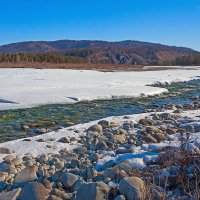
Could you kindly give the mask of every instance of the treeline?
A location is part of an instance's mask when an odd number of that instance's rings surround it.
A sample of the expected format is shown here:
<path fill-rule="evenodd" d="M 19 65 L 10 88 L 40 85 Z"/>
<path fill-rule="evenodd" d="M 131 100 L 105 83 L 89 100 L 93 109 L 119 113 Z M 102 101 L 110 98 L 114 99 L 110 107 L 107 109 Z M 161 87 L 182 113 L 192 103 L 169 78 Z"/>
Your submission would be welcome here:
<path fill-rule="evenodd" d="M 33 63 L 54 63 L 58 64 L 63 63 L 85 63 L 87 62 L 86 59 L 90 53 L 89 51 L 72 51 L 70 52 L 64 52 L 66 53 L 58 52 L 39 53 L 18 53 L 10 54 L 6 53 L 0 54 L 0 62 L 2 62 L 9 63 L 7 62 L 16 63 L 20 63 L 24 62 Z"/>
<path fill-rule="evenodd" d="M 179 66 L 193 66 L 193 65 L 195 66 L 200 65 L 200 54 L 188 54 L 190 55 L 180 56 L 173 60 L 168 61 L 164 61 L 163 64 L 164 65 L 168 65 L 177 66 L 181 65 Z"/>

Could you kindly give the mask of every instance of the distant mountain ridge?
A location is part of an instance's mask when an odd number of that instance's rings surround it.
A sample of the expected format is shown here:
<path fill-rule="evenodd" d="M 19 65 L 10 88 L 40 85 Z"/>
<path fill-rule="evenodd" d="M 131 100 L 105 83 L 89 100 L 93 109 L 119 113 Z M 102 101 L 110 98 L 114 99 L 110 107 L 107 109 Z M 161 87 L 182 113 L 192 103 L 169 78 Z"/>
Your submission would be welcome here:
<path fill-rule="evenodd" d="M 14 43 L 0 46 L 0 53 L 10 53 L 10 54 L 22 52 L 29 53 L 34 53 L 57 52 L 73 52 L 76 50 L 88 50 L 91 52 L 87 57 L 87 62 L 91 64 L 138 64 L 150 64 L 162 62 L 166 60 L 171 60 L 177 57 L 190 54 L 199 53 L 191 48 L 171 46 L 154 43 L 129 40 L 114 42 L 103 41 L 93 40 L 59 40 L 57 41 L 35 41 Z"/>

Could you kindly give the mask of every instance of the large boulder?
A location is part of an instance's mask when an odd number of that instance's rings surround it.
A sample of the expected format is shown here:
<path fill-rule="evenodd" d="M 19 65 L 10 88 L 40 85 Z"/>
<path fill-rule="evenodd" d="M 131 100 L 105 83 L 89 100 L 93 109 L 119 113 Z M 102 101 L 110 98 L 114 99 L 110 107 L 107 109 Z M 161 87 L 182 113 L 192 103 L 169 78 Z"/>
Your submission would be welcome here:
<path fill-rule="evenodd" d="M 26 168 L 21 171 L 17 173 L 14 179 L 14 182 L 17 183 L 24 183 L 33 181 L 37 179 L 37 174 L 36 174 L 38 170 L 39 169 L 35 166 L 31 166 L 27 168 Z"/>
<path fill-rule="evenodd" d="M 74 200 L 103 200 L 108 199 L 108 194 L 110 189 L 109 186 L 102 182 L 97 182 L 99 183 L 92 182 L 94 183 L 89 183 L 81 185 L 76 194 L 76 196 Z"/>
<path fill-rule="evenodd" d="M 138 200 L 145 199 L 146 192 L 145 189 L 145 185 L 141 178 L 135 177 L 126 177 L 121 180 L 119 184 L 119 188 L 120 194 L 123 194 L 126 198 L 128 200 Z"/>
<path fill-rule="evenodd" d="M 60 177 L 60 181 L 66 189 L 67 189 L 73 186 L 73 185 L 78 179 L 79 178 L 75 175 L 70 173 L 65 173 Z"/>
<path fill-rule="evenodd" d="M 21 188 L 16 188 L 18 189 L 15 189 L 11 191 L 4 193 L 0 193 L 0 200 L 16 200 L 20 193 L 21 192 Z"/>
<path fill-rule="evenodd" d="M 22 188 L 22 190 L 19 197 L 20 200 L 43 200 L 47 198 L 48 196 L 48 192 L 44 186 L 40 183 L 36 182 L 32 182 L 27 184 Z"/>

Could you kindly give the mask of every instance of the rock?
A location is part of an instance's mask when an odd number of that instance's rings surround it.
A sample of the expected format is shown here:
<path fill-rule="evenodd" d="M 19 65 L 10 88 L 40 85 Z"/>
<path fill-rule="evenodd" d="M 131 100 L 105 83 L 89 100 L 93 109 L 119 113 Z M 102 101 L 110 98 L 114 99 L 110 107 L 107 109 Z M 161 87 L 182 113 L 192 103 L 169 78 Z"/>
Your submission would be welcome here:
<path fill-rule="evenodd" d="M 17 173 L 14 179 L 14 182 L 17 183 L 24 183 L 36 180 L 37 178 L 37 174 L 36 174 L 38 170 L 39 169 L 35 166 L 31 166 L 27 168 L 26 168 L 21 171 Z"/>
<path fill-rule="evenodd" d="M 30 129 L 31 128 L 27 125 L 22 125 L 22 130 L 25 130 L 26 131 Z"/>
<path fill-rule="evenodd" d="M 175 105 L 171 104 L 167 104 L 165 107 L 168 109 L 172 110 L 176 110 L 177 109 Z"/>
<path fill-rule="evenodd" d="M 3 191 L 6 187 L 7 185 L 5 181 L 0 181 L 0 191 Z"/>
<path fill-rule="evenodd" d="M 126 135 L 124 134 L 116 134 L 118 135 L 113 135 L 112 137 L 116 142 L 120 143 L 124 143 L 126 140 Z"/>
<path fill-rule="evenodd" d="M 5 147 L 0 147 L 0 154 L 12 154 L 13 152 L 9 149 Z"/>
<path fill-rule="evenodd" d="M 176 110 L 172 112 L 178 114 L 183 113 L 183 110 L 179 109 Z"/>
<path fill-rule="evenodd" d="M 14 166 L 10 165 L 6 163 L 0 163 L 0 172 L 6 172 L 10 174 L 16 174 L 17 172 L 17 171 Z"/>
<path fill-rule="evenodd" d="M 126 200 L 124 196 L 122 195 L 120 195 L 114 198 L 116 199 L 113 200 Z"/>
<path fill-rule="evenodd" d="M 102 126 L 103 129 L 108 128 L 110 124 L 110 122 L 106 120 L 102 120 L 97 123 Z"/>
<path fill-rule="evenodd" d="M 18 197 L 21 191 L 21 188 L 16 188 L 18 189 L 15 189 L 11 191 L 4 193 L 0 193 L 0 200 L 16 200 Z"/>
<path fill-rule="evenodd" d="M 100 158 L 98 157 L 100 157 L 98 153 L 94 153 L 90 154 L 91 155 L 87 158 L 92 162 L 96 161 L 95 162 Z"/>
<path fill-rule="evenodd" d="M 195 133 L 199 133 L 200 131 L 200 125 L 198 125 L 194 127 Z"/>
<path fill-rule="evenodd" d="M 54 195 L 50 195 L 47 200 L 62 200 L 62 199 Z"/>
<path fill-rule="evenodd" d="M 167 138 L 164 134 L 160 133 L 156 133 L 153 135 L 154 137 L 157 141 L 157 142 L 161 143 L 159 142 L 163 141 L 167 140 Z"/>
<path fill-rule="evenodd" d="M 51 178 L 53 182 L 54 182 L 58 181 L 63 174 L 64 174 L 62 170 L 58 170 L 60 171 L 55 172 L 52 176 Z"/>
<path fill-rule="evenodd" d="M 44 154 L 42 155 L 38 158 L 38 161 L 41 163 L 47 163 L 49 159 L 48 155 Z"/>
<path fill-rule="evenodd" d="M 124 161 L 120 163 L 119 164 L 114 166 L 114 168 L 117 168 L 115 169 L 126 171 L 124 172 L 129 173 L 132 169 L 131 165 L 126 161 Z"/>
<path fill-rule="evenodd" d="M 73 185 L 78 179 L 79 178 L 75 175 L 70 173 L 65 173 L 60 177 L 59 181 L 60 179 L 60 181 L 66 189 L 67 189 L 73 186 Z"/>
<path fill-rule="evenodd" d="M 77 191 L 80 187 L 81 185 L 85 184 L 85 181 L 83 179 L 79 179 L 73 184 L 72 189 L 73 191 Z"/>
<path fill-rule="evenodd" d="M 167 128 L 166 131 L 167 134 L 171 135 L 175 134 L 177 130 L 172 128 Z"/>
<path fill-rule="evenodd" d="M 171 114 L 169 113 L 161 113 L 160 115 L 163 119 L 168 120 L 166 119 L 171 119 Z"/>
<path fill-rule="evenodd" d="M 194 127 L 191 125 L 185 125 L 182 127 L 180 127 L 186 130 L 187 132 L 194 133 L 195 131 Z"/>
<path fill-rule="evenodd" d="M 77 159 L 72 159 L 71 162 L 71 166 L 74 167 L 81 165 L 81 161 Z"/>
<path fill-rule="evenodd" d="M 84 154 L 87 150 L 87 148 L 85 147 L 80 147 L 73 149 L 73 152 L 77 154 Z"/>
<path fill-rule="evenodd" d="M 0 172 L 0 182 L 1 182 L 5 181 L 6 177 L 8 174 L 9 173 L 4 172 Z"/>
<path fill-rule="evenodd" d="M 12 161 L 16 167 L 17 166 L 23 164 L 23 160 L 22 159 L 17 157 L 18 158 L 13 159 Z"/>
<path fill-rule="evenodd" d="M 43 200 L 47 198 L 48 192 L 44 186 L 40 183 L 36 182 L 32 182 L 27 184 L 22 188 L 22 190 L 19 197 L 20 200 Z"/>
<path fill-rule="evenodd" d="M 139 124 L 141 124 L 147 126 L 154 126 L 154 122 L 152 120 L 146 119 L 141 119 L 139 120 Z"/>
<path fill-rule="evenodd" d="M 39 142 L 44 142 L 46 141 L 42 138 L 41 138 L 35 141 Z"/>
<path fill-rule="evenodd" d="M 85 178 L 88 179 L 92 179 L 97 176 L 97 172 L 93 167 L 89 167 L 86 169 Z"/>
<path fill-rule="evenodd" d="M 71 137 L 70 140 L 70 142 L 74 142 L 78 140 L 77 139 L 76 137 Z"/>
<path fill-rule="evenodd" d="M 159 133 L 162 131 L 155 126 L 147 126 L 146 128 L 146 132 L 149 133 Z"/>
<path fill-rule="evenodd" d="M 102 182 L 93 183 L 95 182 L 91 183 L 89 183 L 81 185 L 76 194 L 76 198 L 75 196 L 74 200 L 103 200 L 108 199 L 108 194 L 110 189 L 109 186 Z"/>
<path fill-rule="evenodd" d="M 42 181 L 42 183 L 45 187 L 46 188 L 50 190 L 51 188 L 52 190 L 51 182 L 49 180 L 45 179 Z"/>
<path fill-rule="evenodd" d="M 29 167 L 33 165 L 34 163 L 33 164 L 32 160 L 28 160 L 24 162 L 24 165 L 27 167 Z"/>
<path fill-rule="evenodd" d="M 147 135 L 143 137 L 143 140 L 147 143 L 157 143 L 157 141 L 152 135 L 148 134 Z"/>
<path fill-rule="evenodd" d="M 63 191 L 62 191 L 58 189 L 54 188 L 51 192 L 51 195 L 54 195 L 59 198 L 63 200 L 69 200 L 70 198 L 68 194 Z"/>
<path fill-rule="evenodd" d="M 121 180 L 119 184 L 119 188 L 120 194 L 123 194 L 127 200 L 138 200 L 145 199 L 145 192 L 146 194 L 144 182 L 140 178 L 136 177 L 126 177 Z"/>
<path fill-rule="evenodd" d="M 47 132 L 47 129 L 43 128 L 39 128 L 39 130 L 38 128 L 36 132 L 39 134 L 43 134 Z"/>
<path fill-rule="evenodd" d="M 55 162 L 54 165 L 57 169 L 63 169 L 64 165 L 64 162 L 60 161 L 59 162 Z"/>
<path fill-rule="evenodd" d="M 64 137 L 61 138 L 61 140 L 60 138 L 58 142 L 65 143 L 70 143 L 70 140 L 68 138 Z"/>
<path fill-rule="evenodd" d="M 103 141 L 101 139 L 101 142 L 100 140 L 96 146 L 96 150 L 106 150 L 108 148 L 107 144 Z"/>
<path fill-rule="evenodd" d="M 96 132 L 101 133 L 103 129 L 101 125 L 100 124 L 96 124 L 92 126 L 87 129 L 87 132 L 91 131 L 92 132 Z"/>
<path fill-rule="evenodd" d="M 12 154 L 8 155 L 2 159 L 5 161 L 10 161 L 16 158 L 16 155 Z"/>

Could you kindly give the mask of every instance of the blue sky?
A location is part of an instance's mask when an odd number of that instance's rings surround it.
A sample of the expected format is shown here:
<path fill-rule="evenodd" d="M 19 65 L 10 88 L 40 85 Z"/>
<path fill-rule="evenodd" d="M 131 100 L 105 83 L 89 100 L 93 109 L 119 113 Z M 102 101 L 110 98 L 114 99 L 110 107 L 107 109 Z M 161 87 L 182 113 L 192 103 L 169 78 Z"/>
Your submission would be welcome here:
<path fill-rule="evenodd" d="M 0 45 L 14 42 L 23 41 L 46 40 L 73 39 L 90 39 L 115 41 L 124 40 L 137 40 L 162 43 L 165 44 L 190 47 L 200 51 L 200 0 L 2 0 L 0 4 Z"/>

